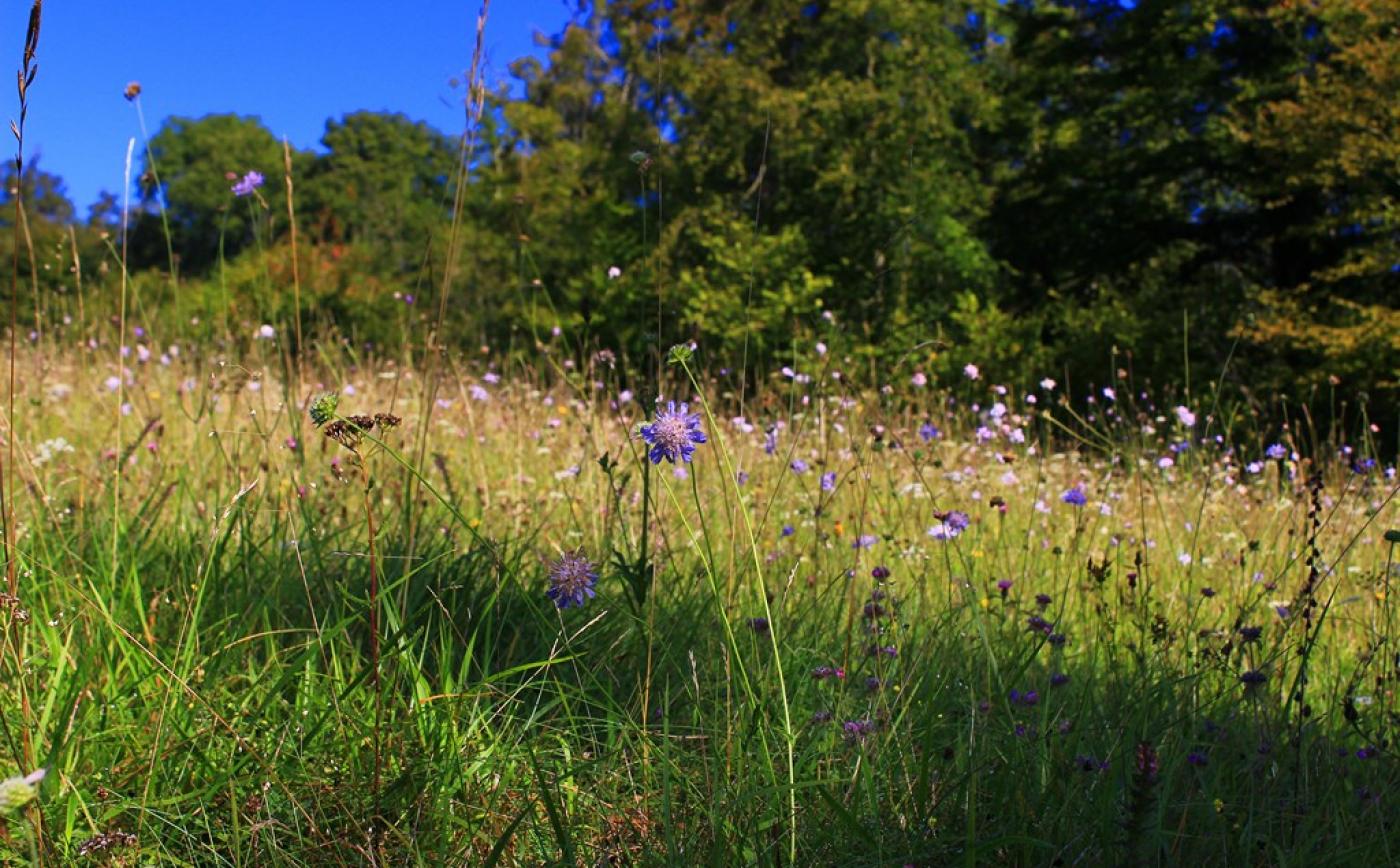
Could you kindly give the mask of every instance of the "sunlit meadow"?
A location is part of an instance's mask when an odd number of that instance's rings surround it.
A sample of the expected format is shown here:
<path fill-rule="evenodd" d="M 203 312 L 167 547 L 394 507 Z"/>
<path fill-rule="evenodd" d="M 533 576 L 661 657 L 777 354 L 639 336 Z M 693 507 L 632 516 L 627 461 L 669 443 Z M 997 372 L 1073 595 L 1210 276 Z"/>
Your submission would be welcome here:
<path fill-rule="evenodd" d="M 256 292 L 228 293 L 221 251 L 214 275 L 180 284 L 167 228 L 167 271 L 127 275 L 127 236 L 105 235 L 101 263 L 120 293 L 82 295 L 79 247 L 26 251 L 30 263 L 72 270 L 76 293 L 32 293 L 34 330 L 21 327 L 18 241 L 12 272 L 1 495 L 6 567 L 0 655 L 0 861 L 36 865 L 1339 865 L 1395 863 L 1397 702 L 1395 454 L 1361 407 L 1335 408 L 1324 425 L 1295 403 L 1242 398 L 1219 382 L 1149 387 L 1135 379 L 1131 357 L 1104 346 L 1104 381 L 1084 384 L 1054 370 L 1029 385 L 953 341 L 918 342 L 893 363 L 868 351 L 861 325 L 822 307 L 794 316 L 785 367 L 687 342 L 637 358 L 549 320 L 549 296 L 524 274 L 520 324 L 509 347 L 442 337 L 466 247 L 455 201 L 441 286 L 393 295 L 402 343 L 391 348 L 359 340 L 330 314 L 304 324 L 300 265 L 297 239 L 264 257 L 278 219 L 262 194 L 280 182 L 295 227 L 291 148 L 282 167 L 245 167 L 221 181 L 256 242 L 237 268 Z M 36 3 L 20 77 L 19 151 L 39 17 Z M 482 10 L 467 111 L 479 120 Z M 645 240 L 651 155 L 637 152 Z M 598 262 L 600 282 L 623 277 L 616 263 Z M 273 316 L 257 303 L 293 295 Z"/>
<path fill-rule="evenodd" d="M 279 330 L 252 324 L 236 357 L 129 330 L 127 338 L 20 348 L 14 451 L 19 595 L 5 599 L 11 647 L 25 662 L 3 694 L 9 748 L 47 771 L 29 811 L 11 816 L 6 847 L 63 863 L 87 853 L 123 864 L 1011 864 L 1387 862 L 1395 781 L 1392 604 L 1395 472 L 1360 445 L 1323 455 L 1302 430 L 1248 432 L 1209 396 L 1158 404 L 1126 383 L 1075 392 L 1049 378 L 1027 394 L 1006 389 L 971 360 L 959 382 L 936 383 L 917 369 L 873 375 L 816 341 L 802 370 L 772 371 L 754 396 L 696 348 L 676 348 L 658 396 L 632 393 L 611 353 L 583 357 L 546 335 L 533 368 L 499 362 L 488 346 L 430 372 L 343 354 L 297 374 Z M 826 340 L 839 347 L 842 324 L 825 320 Z"/>

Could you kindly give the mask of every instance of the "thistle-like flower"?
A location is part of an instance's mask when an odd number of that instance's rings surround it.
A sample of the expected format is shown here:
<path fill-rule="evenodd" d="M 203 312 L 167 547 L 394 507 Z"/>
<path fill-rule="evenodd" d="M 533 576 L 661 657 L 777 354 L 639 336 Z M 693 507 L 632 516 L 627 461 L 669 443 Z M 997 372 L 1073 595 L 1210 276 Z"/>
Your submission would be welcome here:
<path fill-rule="evenodd" d="M 550 587 L 546 594 L 561 609 L 573 606 L 583 606 L 586 600 L 595 596 L 595 587 L 598 576 L 595 566 L 578 550 L 564 553 L 548 567 Z"/>
<path fill-rule="evenodd" d="M 674 401 L 668 402 L 665 410 L 659 410 L 653 424 L 641 426 L 640 435 L 651 448 L 648 456 L 654 464 L 658 464 L 664 459 L 674 464 L 677 458 L 690 463 L 696 444 L 708 442 L 706 436 L 700 427 L 700 417 L 696 414 L 690 414 L 687 403 L 681 403 L 678 408 Z"/>
<path fill-rule="evenodd" d="M 324 425 L 334 417 L 338 406 L 339 394 L 331 392 L 320 395 L 312 401 L 309 410 L 310 419 L 317 428 Z"/>

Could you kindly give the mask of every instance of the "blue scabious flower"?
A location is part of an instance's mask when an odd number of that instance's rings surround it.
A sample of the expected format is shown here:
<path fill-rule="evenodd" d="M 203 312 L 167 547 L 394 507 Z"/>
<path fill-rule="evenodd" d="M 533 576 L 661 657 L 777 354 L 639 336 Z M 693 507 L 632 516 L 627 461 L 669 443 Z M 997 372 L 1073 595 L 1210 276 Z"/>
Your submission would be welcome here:
<path fill-rule="evenodd" d="M 264 176 L 260 173 L 256 171 L 249 171 L 238 181 L 231 188 L 232 192 L 238 197 L 245 197 L 252 194 L 255 189 L 262 186 L 265 180 Z"/>
<path fill-rule="evenodd" d="M 929 529 L 928 535 L 936 539 L 947 541 L 956 538 L 970 526 L 970 518 L 965 512 L 954 510 L 944 514 L 936 515 L 940 522 Z"/>
<path fill-rule="evenodd" d="M 595 587 L 598 575 L 594 566 L 579 550 L 564 553 L 548 567 L 550 587 L 546 594 L 561 609 L 573 606 L 583 606 L 586 600 L 595 596 Z"/>
<path fill-rule="evenodd" d="M 828 471 L 822 475 L 820 483 L 822 491 L 831 492 L 836 488 L 837 482 L 837 474 L 833 471 Z"/>
<path fill-rule="evenodd" d="M 700 426 L 700 416 L 689 413 L 688 404 L 682 403 L 678 406 L 671 400 L 665 410 L 659 410 L 653 424 L 641 426 L 640 433 L 642 439 L 652 447 L 648 455 L 654 464 L 658 464 L 664 459 L 674 464 L 678 457 L 684 462 L 690 462 L 696 445 L 708 441 Z"/>
<path fill-rule="evenodd" d="M 922 440 L 927 443 L 940 437 L 940 431 L 934 424 L 925 422 L 919 429 L 918 433 Z"/>
<path fill-rule="evenodd" d="M 1077 507 L 1083 507 L 1087 502 L 1087 498 L 1083 491 L 1078 485 L 1067 490 L 1063 493 L 1061 498 L 1064 503 Z"/>

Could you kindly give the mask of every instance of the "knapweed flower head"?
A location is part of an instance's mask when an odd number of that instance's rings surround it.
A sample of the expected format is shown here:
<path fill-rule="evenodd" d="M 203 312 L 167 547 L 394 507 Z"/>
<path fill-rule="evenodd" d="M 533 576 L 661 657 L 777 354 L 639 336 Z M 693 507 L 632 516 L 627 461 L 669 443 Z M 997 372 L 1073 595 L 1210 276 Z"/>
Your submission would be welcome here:
<path fill-rule="evenodd" d="M 594 566 L 579 550 L 565 552 L 548 567 L 550 587 L 546 594 L 561 609 L 573 606 L 583 606 L 586 600 L 595 596 L 595 587 L 598 575 Z"/>
<path fill-rule="evenodd" d="M 256 171 L 250 170 L 230 188 L 236 197 L 245 197 L 252 194 L 255 190 L 263 185 L 265 180 L 264 176 L 260 173 Z"/>
<path fill-rule="evenodd" d="M 650 447 L 649 458 L 655 465 L 665 460 L 674 464 L 677 458 L 684 462 L 691 461 L 696 444 L 708 442 L 706 436 L 700 427 L 700 415 L 690 413 L 687 403 L 676 404 L 670 400 L 665 410 L 658 410 L 654 423 L 640 427 L 640 436 Z"/>
<path fill-rule="evenodd" d="M 27 775 L 11 777 L 0 782 L 0 813 L 9 813 L 19 809 L 35 799 L 38 794 L 38 786 L 46 775 L 46 769 L 39 769 Z"/>

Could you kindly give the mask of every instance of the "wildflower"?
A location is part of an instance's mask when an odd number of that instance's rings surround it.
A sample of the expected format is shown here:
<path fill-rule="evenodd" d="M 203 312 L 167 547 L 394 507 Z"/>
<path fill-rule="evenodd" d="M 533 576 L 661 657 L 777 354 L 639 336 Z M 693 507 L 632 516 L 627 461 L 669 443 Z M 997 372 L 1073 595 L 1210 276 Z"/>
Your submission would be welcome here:
<path fill-rule="evenodd" d="M 1047 636 L 1047 642 L 1054 647 L 1063 647 L 1067 641 L 1065 634 L 1059 633 L 1052 633 Z"/>
<path fill-rule="evenodd" d="M 870 575 L 877 580 L 882 581 L 890 576 L 890 572 L 888 568 L 882 565 L 880 565 L 873 568 Z M 884 593 L 877 591 L 872 593 L 872 597 L 876 593 L 881 593 L 881 597 Z"/>
<path fill-rule="evenodd" d="M 1053 625 L 1040 615 L 1031 615 L 1027 620 L 1027 629 L 1033 632 L 1038 632 L 1048 635 L 1052 633 L 1053 629 Z"/>
<path fill-rule="evenodd" d="M 1158 467 L 1163 470 L 1168 469 L 1174 466 L 1175 462 L 1173 458 L 1169 456 L 1164 456 L 1158 459 L 1157 464 Z"/>
<path fill-rule="evenodd" d="M 825 342 L 817 341 L 814 348 L 818 355 L 822 356 L 826 355 L 828 348 Z"/>
<path fill-rule="evenodd" d="M 745 471 L 741 470 L 736 473 L 736 483 L 741 486 L 746 485 L 749 480 L 749 474 Z"/>
<path fill-rule="evenodd" d="M 310 419 L 316 427 L 321 427 L 334 418 L 340 397 L 335 393 L 324 393 L 312 401 L 309 410 Z"/>
<path fill-rule="evenodd" d="M 1103 387 L 1102 392 L 1105 399 L 1111 402 L 1116 400 L 1116 393 L 1114 389 L 1110 387 Z"/>
<path fill-rule="evenodd" d="M 792 525 L 784 525 L 781 530 L 780 535 L 785 538 L 791 536 L 796 532 Z"/>
<path fill-rule="evenodd" d="M 1081 754 L 1076 756 L 1074 760 L 1076 766 L 1084 772 L 1089 773 L 1106 771 L 1109 767 L 1109 761 L 1105 759 L 1101 760 L 1091 755 L 1085 755 Z"/>
<path fill-rule="evenodd" d="M 842 730 L 843 734 L 848 740 L 855 741 L 860 741 L 875 731 L 875 723 L 868 719 L 862 719 L 860 720 L 853 720 L 843 723 Z"/>
<path fill-rule="evenodd" d="M 1185 406 L 1178 406 L 1173 410 L 1180 424 L 1185 427 L 1192 427 L 1196 424 L 1197 418 L 1195 414 Z"/>
<path fill-rule="evenodd" d="M 1189 566 L 1192 562 L 1192 557 L 1189 553 L 1183 552 L 1177 556 L 1178 562 L 1183 566 Z"/>
<path fill-rule="evenodd" d="M 666 410 L 659 410 L 652 425 L 643 425 L 640 430 L 641 437 L 652 447 L 649 456 L 653 464 L 658 464 L 664 459 L 674 464 L 678 457 L 684 462 L 690 462 L 696 444 L 708 442 L 701 428 L 699 415 L 689 413 L 688 405 L 683 403 L 678 406 L 673 402 L 668 402 Z"/>
<path fill-rule="evenodd" d="M 1087 498 L 1081 487 L 1077 485 L 1065 491 L 1061 496 L 1061 500 L 1065 503 L 1075 507 L 1083 507 L 1087 502 Z"/>
<path fill-rule="evenodd" d="M 924 387 L 927 383 L 927 376 L 922 372 L 917 372 L 911 376 L 911 384 L 916 387 Z"/>
<path fill-rule="evenodd" d="M 996 582 L 996 586 L 1000 594 L 1003 599 L 1007 598 L 1009 591 L 1014 584 L 1011 579 L 1001 579 Z"/>
<path fill-rule="evenodd" d="M 814 680 L 821 681 L 833 678 L 840 680 L 845 678 L 845 669 L 840 667 L 820 666 L 813 669 L 812 676 Z"/>
<path fill-rule="evenodd" d="M 1379 756 L 1379 750 L 1374 746 L 1367 746 L 1356 750 L 1356 757 L 1361 760 L 1368 760 Z"/>
<path fill-rule="evenodd" d="M 1242 674 L 1238 679 L 1247 687 L 1255 687 L 1265 683 L 1268 677 L 1265 673 L 1255 670 L 1250 670 Z"/>
<path fill-rule="evenodd" d="M 621 269 L 616 265 L 608 267 L 607 274 L 608 279 L 613 280 L 619 278 L 622 273 Z"/>
<path fill-rule="evenodd" d="M 1217 592 L 1211 587 L 1207 586 L 1202 588 L 1200 592 L 1203 597 L 1210 598 L 1215 596 Z"/>
<path fill-rule="evenodd" d="M 259 328 L 255 335 L 255 339 L 266 340 L 270 340 L 275 338 L 276 334 L 275 330 L 271 325 L 263 324 Z"/>
<path fill-rule="evenodd" d="M 799 474 L 804 473 L 808 470 L 808 466 L 806 462 L 800 459 L 793 459 L 790 464 L 790 469 L 795 473 Z"/>
<path fill-rule="evenodd" d="M 925 422 L 918 430 L 919 435 L 923 441 L 927 443 L 939 438 L 941 436 L 938 428 L 931 423 Z"/>
<path fill-rule="evenodd" d="M 262 186 L 265 180 L 264 176 L 260 173 L 256 171 L 250 170 L 238 181 L 231 188 L 232 192 L 238 197 L 245 197 L 252 194 L 258 188 Z"/>
<path fill-rule="evenodd" d="M 928 535 L 939 540 L 951 540 L 962 534 L 970 524 L 970 518 L 966 513 L 958 510 L 954 510 L 943 514 L 934 514 L 940 522 L 929 529 Z"/>
<path fill-rule="evenodd" d="M 1026 707 L 1034 707 L 1038 702 L 1039 697 L 1037 691 L 1031 690 L 1023 692 L 1012 689 L 1009 694 L 1009 700 L 1011 705 L 1020 705 Z"/>
<path fill-rule="evenodd" d="M 837 478 L 837 474 L 833 471 L 825 472 L 821 477 L 820 483 L 822 491 L 831 492 L 836 488 Z"/>
<path fill-rule="evenodd" d="M 768 619 L 760 616 L 760 617 L 749 618 L 748 625 L 757 635 L 766 636 L 770 633 L 770 623 Z"/>
<path fill-rule="evenodd" d="M 1245 643 L 1257 641 L 1261 637 L 1262 631 L 1262 627 L 1256 626 L 1241 626 L 1239 630 L 1241 641 Z"/>
<path fill-rule="evenodd" d="M 1050 684 L 1052 688 L 1057 688 L 1068 684 L 1070 680 L 1070 676 L 1066 673 L 1053 673 L 1050 679 Z"/>
<path fill-rule="evenodd" d="M 1038 607 L 1042 610 L 1046 609 L 1052 601 L 1052 597 L 1044 593 L 1036 594 L 1035 601 Z"/>
<path fill-rule="evenodd" d="M 1272 460 L 1282 460 L 1288 457 L 1288 450 L 1282 444 L 1274 443 L 1265 450 L 1266 457 Z"/>
<path fill-rule="evenodd" d="M 832 712 L 824 710 L 819 710 L 821 711 L 814 712 L 811 718 L 811 723 L 816 724 L 820 724 L 830 722 L 833 718 Z"/>
<path fill-rule="evenodd" d="M 977 365 L 970 363 L 964 366 L 963 371 L 965 376 L 970 380 L 976 380 L 980 378 L 980 370 Z"/>
<path fill-rule="evenodd" d="M 1041 380 L 1039 384 L 1045 391 L 1052 391 L 1057 387 L 1057 382 L 1053 379 L 1048 377 Z"/>
<path fill-rule="evenodd" d="M 598 577 L 595 567 L 579 550 L 565 552 L 548 568 L 550 587 L 546 595 L 553 600 L 560 609 L 584 605 L 586 600 L 595 596 L 594 588 Z"/>
<path fill-rule="evenodd" d="M 46 769 L 39 769 L 27 775 L 11 777 L 0 782 L 0 813 L 7 813 L 12 812 L 24 806 L 37 797 L 39 784 L 46 775 Z"/>

